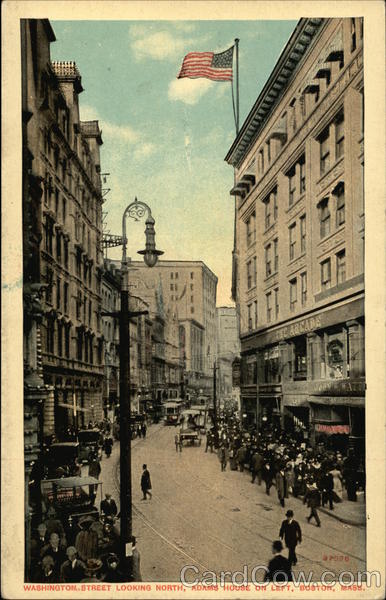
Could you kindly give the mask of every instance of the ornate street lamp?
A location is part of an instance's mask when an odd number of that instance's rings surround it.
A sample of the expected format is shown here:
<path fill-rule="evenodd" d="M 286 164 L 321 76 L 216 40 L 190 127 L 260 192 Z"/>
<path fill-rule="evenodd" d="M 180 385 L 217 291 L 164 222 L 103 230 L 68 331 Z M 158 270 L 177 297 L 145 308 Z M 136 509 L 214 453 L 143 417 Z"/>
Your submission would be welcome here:
<path fill-rule="evenodd" d="M 149 267 L 155 267 L 159 256 L 164 252 L 155 249 L 155 233 L 154 226 L 155 222 L 148 204 L 138 201 L 136 197 L 134 202 L 127 206 L 123 214 L 122 225 L 122 242 L 123 246 L 121 270 L 122 274 L 120 320 L 120 485 L 121 543 L 120 552 L 121 568 L 130 581 L 132 574 L 132 493 L 131 470 L 131 409 L 130 386 L 130 335 L 129 324 L 130 318 L 145 314 L 149 311 L 129 312 L 129 272 L 131 260 L 126 253 L 127 240 L 126 233 L 126 217 L 133 218 L 136 222 L 147 214 L 145 231 L 146 241 L 145 249 L 138 252 L 143 255 L 145 264 Z"/>

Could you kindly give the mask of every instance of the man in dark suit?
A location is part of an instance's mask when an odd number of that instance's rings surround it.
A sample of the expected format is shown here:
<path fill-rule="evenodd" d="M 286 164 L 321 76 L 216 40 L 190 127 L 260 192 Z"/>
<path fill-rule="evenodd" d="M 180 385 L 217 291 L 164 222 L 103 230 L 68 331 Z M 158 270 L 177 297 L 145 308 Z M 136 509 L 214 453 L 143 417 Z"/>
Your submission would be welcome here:
<path fill-rule="evenodd" d="M 61 565 L 60 574 L 60 581 L 66 583 L 75 583 L 80 582 L 84 578 L 85 574 L 86 565 L 81 560 L 77 558 L 77 549 L 73 546 L 69 546 L 66 552 L 68 559 Z"/>
<path fill-rule="evenodd" d="M 101 501 L 100 507 L 101 513 L 102 513 L 107 517 L 115 517 L 117 514 L 117 506 L 114 500 L 109 493 L 105 493 L 105 499 Z"/>
<path fill-rule="evenodd" d="M 284 538 L 285 544 L 289 551 L 288 558 L 291 566 L 297 564 L 297 559 L 295 551 L 296 545 L 301 543 L 302 539 L 302 534 L 300 526 L 298 522 L 293 518 L 294 514 L 292 510 L 287 510 L 286 515 L 287 519 L 283 521 L 280 529 L 279 536 L 282 541 Z"/>
<path fill-rule="evenodd" d="M 150 474 L 147 468 L 147 464 L 143 464 L 143 470 L 141 478 L 141 487 L 143 494 L 143 498 L 140 500 L 146 500 L 148 494 L 152 499 L 151 487 L 152 489 L 151 483 Z"/>
<path fill-rule="evenodd" d="M 307 521 L 310 522 L 311 518 L 315 518 L 316 524 L 317 522 L 317 527 L 321 527 L 321 524 L 317 510 L 320 505 L 321 501 L 321 495 L 319 491 L 315 482 L 313 482 L 308 489 L 305 495 L 303 500 L 303 504 L 307 503 L 307 504 L 311 511 L 309 516 L 307 517 Z"/>
<path fill-rule="evenodd" d="M 282 541 L 278 540 L 273 542 L 272 549 L 274 556 L 271 560 L 268 565 L 268 569 L 265 577 L 265 581 L 282 582 L 292 582 L 292 577 L 291 566 L 289 560 L 284 557 L 281 553 L 283 549 Z"/>

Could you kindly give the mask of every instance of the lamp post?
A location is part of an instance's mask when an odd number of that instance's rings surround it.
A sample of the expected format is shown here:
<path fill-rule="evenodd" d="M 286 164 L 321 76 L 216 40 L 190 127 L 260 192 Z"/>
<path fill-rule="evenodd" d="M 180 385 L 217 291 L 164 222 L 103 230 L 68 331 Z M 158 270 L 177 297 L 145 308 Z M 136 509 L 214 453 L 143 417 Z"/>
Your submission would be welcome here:
<path fill-rule="evenodd" d="M 149 206 L 135 198 L 135 201 L 128 205 L 123 214 L 122 223 L 122 242 L 123 248 L 121 274 L 122 272 L 120 319 L 119 335 L 120 339 L 120 508 L 121 516 L 120 539 L 120 554 L 121 568 L 130 581 L 132 573 L 132 497 L 131 474 L 131 429 L 130 424 L 131 410 L 130 387 L 130 353 L 129 324 L 130 318 L 145 314 L 149 311 L 129 312 L 129 270 L 131 259 L 127 257 L 126 250 L 127 245 L 126 228 L 126 217 L 132 218 L 137 221 L 147 214 L 145 231 L 146 239 L 145 249 L 138 252 L 143 255 L 145 264 L 149 267 L 155 267 L 159 256 L 164 252 L 155 249 L 155 238 L 154 221 Z"/>

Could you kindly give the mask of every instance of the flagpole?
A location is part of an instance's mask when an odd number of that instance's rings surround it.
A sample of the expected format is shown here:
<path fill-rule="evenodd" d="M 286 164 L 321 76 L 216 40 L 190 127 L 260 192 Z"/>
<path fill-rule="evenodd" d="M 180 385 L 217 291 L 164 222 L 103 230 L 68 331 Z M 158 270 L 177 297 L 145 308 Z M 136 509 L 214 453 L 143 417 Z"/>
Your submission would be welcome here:
<path fill-rule="evenodd" d="M 239 131 L 239 38 L 235 38 L 236 56 L 236 135 L 238 135 Z"/>

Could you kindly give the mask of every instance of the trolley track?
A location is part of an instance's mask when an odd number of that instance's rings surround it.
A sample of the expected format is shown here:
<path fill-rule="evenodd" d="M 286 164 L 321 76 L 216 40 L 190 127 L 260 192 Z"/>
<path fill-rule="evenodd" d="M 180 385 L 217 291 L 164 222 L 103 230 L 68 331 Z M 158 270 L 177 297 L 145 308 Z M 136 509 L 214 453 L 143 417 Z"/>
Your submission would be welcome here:
<path fill-rule="evenodd" d="M 133 502 L 133 511 L 137 518 L 157 536 L 162 542 L 170 547 L 181 556 L 206 570 L 213 570 L 206 566 L 199 560 L 174 543 L 174 541 L 162 533 L 158 528 L 137 505 Z M 250 527 L 239 521 L 233 519 L 226 513 L 218 508 L 207 507 L 210 511 L 225 518 L 227 522 L 242 530 L 250 537 L 258 537 L 271 545 L 272 538 L 257 531 L 263 527 L 265 523 L 253 518 L 249 518 Z M 217 544 L 239 556 L 241 551 L 239 547 L 231 546 L 216 536 L 205 532 L 206 537 Z M 184 464 L 184 469 L 189 472 L 189 477 L 198 481 L 200 486 L 206 488 L 212 493 L 218 494 L 218 490 L 199 477 Z M 161 445 L 157 450 L 157 462 L 164 470 L 170 461 L 170 453 L 165 457 L 166 449 Z M 161 496 L 157 493 L 153 498 L 152 502 L 156 501 L 158 507 L 163 511 L 169 510 L 170 502 L 167 502 L 168 498 Z M 321 542 L 308 534 L 305 538 L 312 541 L 320 546 L 340 553 L 341 549 L 325 542 Z M 196 523 L 183 515 L 173 507 L 173 514 L 191 527 L 195 527 Z M 299 557 L 316 565 L 325 567 L 325 563 L 298 552 Z M 183 485 L 168 473 L 166 477 L 182 490 L 183 494 L 188 495 Z M 119 460 L 115 467 L 114 479 L 117 492 L 119 489 Z M 163 442 L 166 435 L 166 430 L 158 428 L 152 435 L 158 434 Z M 277 521 L 264 514 L 264 522 L 269 521 L 272 527 L 277 527 Z M 344 552 L 349 556 L 364 563 L 363 559 L 351 553 Z M 133 448 L 139 446 L 141 442 L 139 440 L 133 444 Z M 222 495 L 222 499 L 232 501 L 229 497 Z M 245 502 L 246 498 L 240 494 L 241 499 Z"/>

